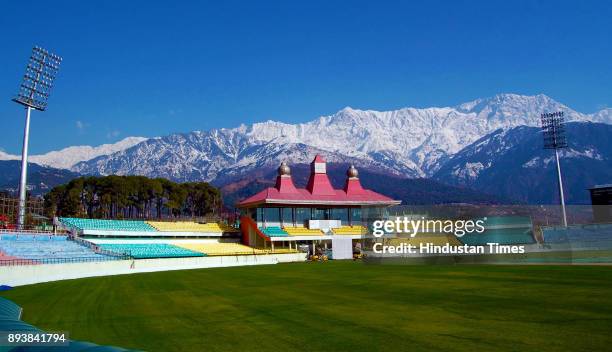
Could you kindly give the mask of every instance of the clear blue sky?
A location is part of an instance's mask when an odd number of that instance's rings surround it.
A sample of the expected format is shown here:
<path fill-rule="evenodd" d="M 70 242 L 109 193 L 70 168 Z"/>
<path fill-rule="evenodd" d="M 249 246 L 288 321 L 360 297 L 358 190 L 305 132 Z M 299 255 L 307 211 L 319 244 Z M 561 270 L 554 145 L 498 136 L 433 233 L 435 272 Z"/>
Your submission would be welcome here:
<path fill-rule="evenodd" d="M 71 145 L 109 143 L 131 135 L 154 136 L 237 125 L 271 119 L 299 123 L 346 107 L 383 110 L 403 107 L 447 106 L 504 92 L 527 94 L 544 93 L 582 112 L 592 112 L 612 104 L 612 5 L 605 1 L 421 1 L 420 5 L 412 2 L 354 1 L 246 1 L 219 1 L 206 4 L 177 1 L 12 1 L 3 3 L 0 12 L 0 116 L 4 130 L 0 149 L 19 154 L 23 124 L 23 110 L 10 100 L 16 92 L 32 45 L 40 45 L 65 57 L 47 112 L 33 114 L 31 149 L 35 154 Z"/>

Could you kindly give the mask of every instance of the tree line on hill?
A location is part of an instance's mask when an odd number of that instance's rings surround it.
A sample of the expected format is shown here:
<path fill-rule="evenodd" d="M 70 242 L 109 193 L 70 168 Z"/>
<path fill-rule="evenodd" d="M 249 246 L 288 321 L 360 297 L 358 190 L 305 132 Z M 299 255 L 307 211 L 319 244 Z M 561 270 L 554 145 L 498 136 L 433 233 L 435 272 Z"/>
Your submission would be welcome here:
<path fill-rule="evenodd" d="M 56 216 L 71 217 L 135 219 L 202 217 L 217 214 L 223 205 L 220 191 L 206 182 L 197 182 L 177 183 L 161 178 L 152 179 L 142 176 L 118 176 L 112 175 L 101 177 L 80 177 L 72 180 L 66 184 L 55 187 L 44 196 L 45 214 L 50 217 Z"/>

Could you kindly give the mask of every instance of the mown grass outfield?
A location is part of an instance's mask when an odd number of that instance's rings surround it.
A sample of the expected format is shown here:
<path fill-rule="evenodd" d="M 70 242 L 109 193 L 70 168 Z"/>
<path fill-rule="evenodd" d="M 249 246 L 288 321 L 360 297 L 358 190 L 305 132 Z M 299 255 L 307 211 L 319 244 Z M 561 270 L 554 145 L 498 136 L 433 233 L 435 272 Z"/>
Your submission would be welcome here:
<path fill-rule="evenodd" d="M 74 280 L 19 287 L 1 294 L 23 306 L 25 321 L 49 330 L 70 332 L 72 338 L 152 351 L 328 351 L 334 350 L 357 351 L 391 350 L 504 351 L 604 351 L 612 347 L 612 266 L 485 266 L 467 265 L 445 266 L 371 265 L 352 262 L 329 262 L 179 271 Z"/>

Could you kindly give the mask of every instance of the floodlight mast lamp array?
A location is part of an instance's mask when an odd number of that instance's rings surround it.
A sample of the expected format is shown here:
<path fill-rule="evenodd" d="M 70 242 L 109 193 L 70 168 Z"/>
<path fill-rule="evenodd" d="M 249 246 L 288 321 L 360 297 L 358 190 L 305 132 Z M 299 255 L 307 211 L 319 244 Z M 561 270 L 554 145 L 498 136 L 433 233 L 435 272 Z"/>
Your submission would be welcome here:
<path fill-rule="evenodd" d="M 17 96 L 12 100 L 24 106 L 26 110 L 22 155 L 21 171 L 19 189 L 19 204 L 17 224 L 19 229 L 23 229 L 25 225 L 26 207 L 27 175 L 27 163 L 29 139 L 29 130 L 31 110 L 45 111 L 47 106 L 47 102 L 62 59 L 58 56 L 40 47 L 34 47 L 26 68 Z"/>
<path fill-rule="evenodd" d="M 559 156 L 559 149 L 566 148 L 567 146 L 567 142 L 565 132 L 565 123 L 563 110 L 558 112 L 548 113 L 541 113 L 541 124 L 543 132 L 544 144 L 544 149 L 553 149 L 555 153 L 559 190 L 563 221 L 563 226 L 567 228 L 567 219 L 561 171 Z"/>

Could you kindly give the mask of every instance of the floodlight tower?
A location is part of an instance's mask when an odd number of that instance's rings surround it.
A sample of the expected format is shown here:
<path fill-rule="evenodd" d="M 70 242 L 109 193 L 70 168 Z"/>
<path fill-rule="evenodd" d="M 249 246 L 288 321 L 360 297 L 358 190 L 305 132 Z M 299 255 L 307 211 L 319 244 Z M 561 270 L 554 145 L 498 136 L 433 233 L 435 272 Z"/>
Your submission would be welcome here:
<path fill-rule="evenodd" d="M 42 111 L 46 110 L 47 102 L 49 96 L 62 59 L 57 55 L 50 53 L 46 50 L 36 46 L 32 50 L 17 96 L 12 100 L 24 106 L 26 111 L 26 116 L 24 132 L 22 155 L 21 171 L 19 191 L 18 228 L 23 229 L 25 225 L 27 173 L 27 165 L 29 134 L 30 117 L 32 109 Z"/>
<path fill-rule="evenodd" d="M 541 113 L 541 126 L 543 131 L 544 149 L 553 149 L 555 153 L 558 181 L 561 206 L 562 210 L 563 226 L 567 228 L 567 218 L 565 205 L 564 194 L 559 157 L 559 149 L 566 148 L 567 146 L 567 142 L 565 133 L 564 114 L 563 110 L 558 112 L 548 113 Z"/>

